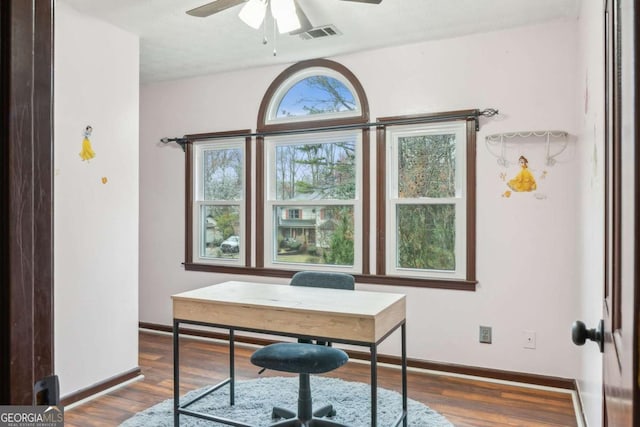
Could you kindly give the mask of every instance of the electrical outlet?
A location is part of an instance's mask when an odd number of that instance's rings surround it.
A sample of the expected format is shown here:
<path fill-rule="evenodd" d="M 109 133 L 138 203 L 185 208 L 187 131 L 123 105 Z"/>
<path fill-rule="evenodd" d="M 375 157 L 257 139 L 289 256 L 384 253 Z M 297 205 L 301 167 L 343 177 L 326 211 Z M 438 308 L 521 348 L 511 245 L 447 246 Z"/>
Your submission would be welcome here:
<path fill-rule="evenodd" d="M 536 347 L 536 332 L 534 331 L 523 331 L 522 335 L 523 343 L 523 347 L 529 349 L 535 349 Z"/>
<path fill-rule="evenodd" d="M 484 343 L 491 344 L 492 342 L 492 328 L 489 326 L 480 326 L 479 329 L 479 341 L 480 343 Z"/>

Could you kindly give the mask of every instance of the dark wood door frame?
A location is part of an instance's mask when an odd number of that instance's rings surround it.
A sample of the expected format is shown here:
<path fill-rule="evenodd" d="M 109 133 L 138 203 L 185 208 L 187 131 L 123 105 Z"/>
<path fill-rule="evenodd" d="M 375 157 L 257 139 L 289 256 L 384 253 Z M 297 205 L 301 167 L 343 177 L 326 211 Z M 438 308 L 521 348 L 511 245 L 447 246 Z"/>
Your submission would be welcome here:
<path fill-rule="evenodd" d="M 613 427 L 632 427 L 640 423 L 640 388 L 638 382 L 638 375 L 640 363 L 640 280 L 639 264 L 637 258 L 640 248 L 637 237 L 638 225 L 637 213 L 640 206 L 640 193 L 638 182 L 640 128 L 638 120 L 640 109 L 640 40 L 638 36 L 640 19 L 640 10 L 635 0 L 605 0 L 605 135 L 605 270 L 603 312 L 604 337 L 603 374 L 603 425 Z"/>
<path fill-rule="evenodd" d="M 53 184 L 52 173 L 53 149 L 53 0 L 1 0 L 0 5 L 0 80 L 1 84 L 0 193 L 0 244 L 2 248 L 0 256 L 0 379 L 0 404 L 30 405 L 33 401 L 33 385 L 38 379 L 53 374 Z"/>

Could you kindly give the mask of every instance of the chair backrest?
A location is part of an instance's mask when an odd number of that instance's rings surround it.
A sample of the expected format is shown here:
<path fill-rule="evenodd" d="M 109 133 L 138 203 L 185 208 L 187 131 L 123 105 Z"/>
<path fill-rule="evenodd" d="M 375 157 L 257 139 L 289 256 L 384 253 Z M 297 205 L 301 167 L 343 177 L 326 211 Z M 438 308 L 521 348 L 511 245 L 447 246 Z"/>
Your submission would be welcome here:
<path fill-rule="evenodd" d="M 351 290 L 355 290 L 355 280 L 352 275 L 344 273 L 328 272 L 306 271 L 301 271 L 294 274 L 289 285 L 296 286 L 318 287 L 338 289 Z"/>

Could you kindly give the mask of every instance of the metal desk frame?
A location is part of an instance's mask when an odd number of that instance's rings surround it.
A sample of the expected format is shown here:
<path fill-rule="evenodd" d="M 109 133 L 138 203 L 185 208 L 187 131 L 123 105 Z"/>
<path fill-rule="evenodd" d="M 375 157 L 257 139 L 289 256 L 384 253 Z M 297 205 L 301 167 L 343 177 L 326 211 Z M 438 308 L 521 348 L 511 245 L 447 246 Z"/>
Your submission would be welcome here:
<path fill-rule="evenodd" d="M 401 327 L 401 366 L 402 388 L 402 411 L 391 427 L 397 427 L 402 423 L 403 427 L 407 427 L 407 367 L 406 344 L 406 319 L 391 329 L 380 339 L 374 343 L 338 339 L 334 337 L 311 336 L 283 333 L 278 331 L 257 329 L 241 328 L 231 325 L 215 324 L 188 320 L 174 319 L 173 323 L 174 391 L 174 427 L 180 427 L 180 414 L 187 415 L 236 427 L 256 427 L 251 425 L 225 418 L 188 409 L 189 406 L 213 392 L 227 385 L 230 387 L 230 406 L 235 405 L 235 330 L 298 338 L 316 339 L 324 341 L 369 347 L 371 358 L 371 427 L 377 427 L 377 346 L 397 329 Z M 229 377 L 186 402 L 180 402 L 180 388 L 179 375 L 180 365 L 179 350 L 180 344 L 179 335 L 179 328 L 181 323 L 225 329 L 229 330 Z"/>

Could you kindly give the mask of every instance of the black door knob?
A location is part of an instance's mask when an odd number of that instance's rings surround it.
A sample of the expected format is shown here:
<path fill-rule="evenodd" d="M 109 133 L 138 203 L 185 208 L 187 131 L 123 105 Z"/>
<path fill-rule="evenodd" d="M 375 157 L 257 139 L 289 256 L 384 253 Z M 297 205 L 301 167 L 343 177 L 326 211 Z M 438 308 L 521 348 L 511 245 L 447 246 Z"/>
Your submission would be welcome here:
<path fill-rule="evenodd" d="M 595 342 L 599 345 L 600 351 L 603 352 L 604 348 L 604 324 L 603 320 L 600 320 L 597 328 L 587 329 L 583 321 L 575 321 L 572 326 L 572 339 L 573 343 L 580 346 L 583 345 L 586 341 L 588 339 Z"/>

